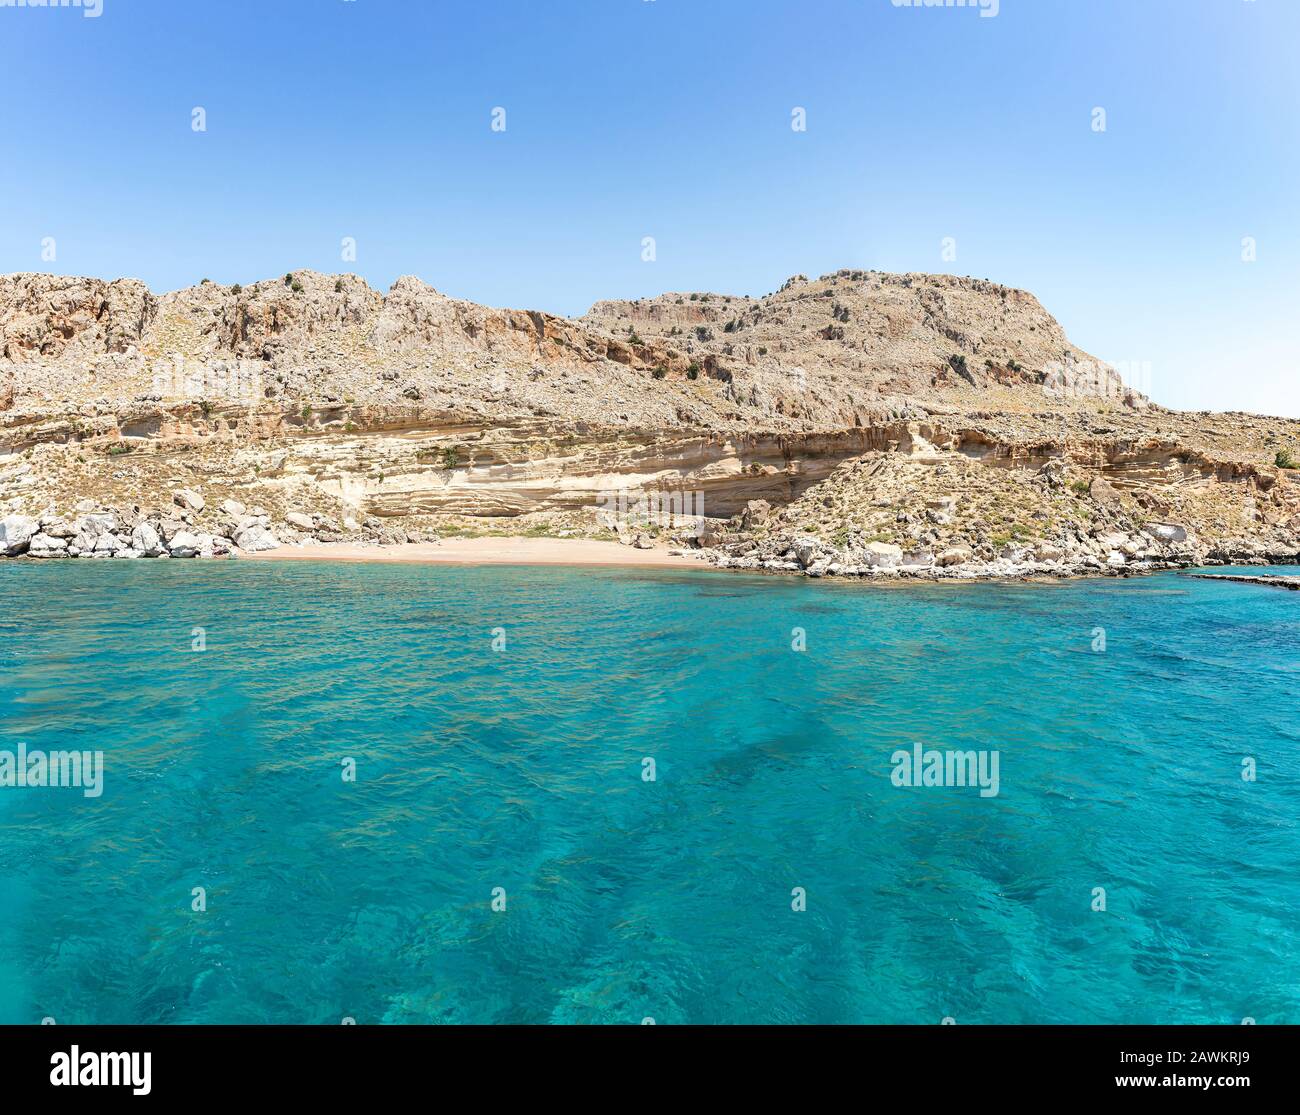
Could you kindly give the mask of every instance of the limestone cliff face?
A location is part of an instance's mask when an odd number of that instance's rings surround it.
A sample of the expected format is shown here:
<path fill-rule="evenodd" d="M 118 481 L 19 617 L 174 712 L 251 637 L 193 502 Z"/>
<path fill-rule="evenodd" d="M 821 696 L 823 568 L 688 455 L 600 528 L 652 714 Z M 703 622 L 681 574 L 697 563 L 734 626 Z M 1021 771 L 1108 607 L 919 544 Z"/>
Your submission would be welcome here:
<path fill-rule="evenodd" d="M 752 502 L 776 507 L 781 528 L 831 539 L 853 529 L 879 546 L 996 550 L 1006 539 L 1058 533 L 1061 547 L 1091 521 L 1136 527 L 1142 516 L 1179 516 L 1207 538 L 1252 539 L 1280 554 L 1296 543 L 1296 493 L 1281 451 L 1300 448 L 1300 423 L 1246 416 L 1178 415 L 1153 405 L 1108 367 L 1075 346 L 1033 295 L 975 278 L 845 271 L 811 280 L 798 275 L 764 298 L 692 292 L 598 304 L 582 318 L 486 307 L 449 296 L 408 275 L 380 295 L 359 278 L 298 271 L 245 286 L 200 285 L 157 296 L 137 281 L 18 275 L 0 277 L 0 499 L 17 512 L 94 497 L 118 506 L 155 502 L 180 478 L 235 501 L 296 514 L 325 511 L 330 522 L 532 521 L 582 531 L 610 491 L 694 492 L 711 518 L 740 520 Z"/>
<path fill-rule="evenodd" d="M 105 353 L 125 353 L 139 342 L 153 322 L 159 302 L 141 281 L 125 279 L 110 281 L 59 277 L 40 274 L 0 275 L 0 357 L 12 363 L 49 359 L 54 360 Z"/>

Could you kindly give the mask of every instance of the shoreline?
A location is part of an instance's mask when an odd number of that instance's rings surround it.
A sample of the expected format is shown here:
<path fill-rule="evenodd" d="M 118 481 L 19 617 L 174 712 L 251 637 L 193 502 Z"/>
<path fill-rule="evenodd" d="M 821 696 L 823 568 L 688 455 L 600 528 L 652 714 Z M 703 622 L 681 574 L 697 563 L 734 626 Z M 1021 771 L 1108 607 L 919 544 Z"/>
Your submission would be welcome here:
<path fill-rule="evenodd" d="M 240 561 L 336 561 L 366 563 L 410 563 L 464 565 L 514 565 L 553 566 L 717 569 L 707 561 L 670 552 L 664 548 L 640 550 L 614 542 L 579 539 L 486 536 L 474 538 L 454 538 L 435 543 L 408 543 L 390 546 L 338 543 L 310 543 L 299 546 L 283 545 L 276 549 L 238 555 Z"/>
<path fill-rule="evenodd" d="M 394 544 L 373 541 L 279 542 L 264 528 L 249 528 L 252 538 L 241 540 L 177 530 L 166 541 L 152 522 L 137 523 L 129 539 L 102 530 L 91 538 L 75 537 L 81 548 L 65 541 L 68 525 L 58 521 L 61 530 L 52 535 L 36 534 L 27 547 L 5 560 L 96 559 L 207 559 L 273 562 L 336 562 L 358 564 L 402 564 L 667 569 L 803 578 L 894 587 L 922 584 L 1030 583 L 1048 585 L 1078 580 L 1121 579 L 1204 568 L 1239 568 L 1300 565 L 1300 553 L 1236 555 L 1198 553 L 1116 562 L 1090 558 L 1044 561 L 1006 556 L 947 565 L 844 564 L 844 556 L 812 537 L 772 546 L 767 557 L 715 546 L 700 550 L 658 544 L 643 549 L 614 541 L 534 535 L 486 535 Z M 108 511 L 82 516 L 73 529 L 95 527 L 117 516 Z M 30 519 L 24 525 L 37 532 L 46 524 Z M 112 544 L 104 547 L 102 533 Z"/>
<path fill-rule="evenodd" d="M 640 550 L 618 543 L 575 538 L 508 536 L 484 536 L 469 538 L 454 538 L 435 543 L 410 543 L 386 546 L 352 543 L 326 543 L 286 544 L 274 550 L 238 554 L 239 561 L 276 562 L 302 562 L 317 561 L 363 564 L 416 564 L 473 566 L 514 566 L 672 569 L 804 579 L 902 588 L 924 584 L 946 585 L 1015 584 L 1059 585 L 1082 580 L 1124 580 L 1164 573 L 1184 573 L 1199 567 L 1245 567 L 1276 562 L 1225 561 L 1212 559 L 1196 563 L 1145 563 L 1119 568 L 986 568 L 979 571 L 897 570 L 811 575 L 807 570 L 753 566 L 695 556 L 663 547 Z M 1217 579 L 1235 579 L 1220 575 Z"/>

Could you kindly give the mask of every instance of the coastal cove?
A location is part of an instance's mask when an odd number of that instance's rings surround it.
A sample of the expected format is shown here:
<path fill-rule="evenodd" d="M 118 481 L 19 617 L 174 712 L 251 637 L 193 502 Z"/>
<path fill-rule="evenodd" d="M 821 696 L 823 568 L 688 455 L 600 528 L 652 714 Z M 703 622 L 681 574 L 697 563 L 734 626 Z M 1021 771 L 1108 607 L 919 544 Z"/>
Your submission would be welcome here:
<path fill-rule="evenodd" d="M 1 788 L 0 1023 L 466 1022 L 863 1023 L 1226 1023 L 1300 1020 L 1299 880 L 1300 736 L 1293 717 L 1300 625 L 1294 594 L 1167 573 L 1034 584 L 903 585 L 657 569 L 235 561 L 15 561 L 0 566 L 0 750 L 103 752 L 102 790 Z M 997 755 L 997 796 L 970 785 L 894 784 L 890 756 L 914 749 Z"/>

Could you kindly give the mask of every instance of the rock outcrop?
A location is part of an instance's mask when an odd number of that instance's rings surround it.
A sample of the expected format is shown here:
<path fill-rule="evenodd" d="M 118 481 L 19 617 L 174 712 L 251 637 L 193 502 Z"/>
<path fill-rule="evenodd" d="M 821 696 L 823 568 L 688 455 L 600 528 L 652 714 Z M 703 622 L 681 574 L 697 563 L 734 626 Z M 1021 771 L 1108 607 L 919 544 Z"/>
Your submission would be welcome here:
<path fill-rule="evenodd" d="M 41 274 L 0 275 L 0 358 L 18 363 L 41 359 L 57 359 L 113 353 L 125 354 L 137 347 L 156 316 L 158 301 L 141 281 L 126 279 L 111 281 L 60 277 Z"/>

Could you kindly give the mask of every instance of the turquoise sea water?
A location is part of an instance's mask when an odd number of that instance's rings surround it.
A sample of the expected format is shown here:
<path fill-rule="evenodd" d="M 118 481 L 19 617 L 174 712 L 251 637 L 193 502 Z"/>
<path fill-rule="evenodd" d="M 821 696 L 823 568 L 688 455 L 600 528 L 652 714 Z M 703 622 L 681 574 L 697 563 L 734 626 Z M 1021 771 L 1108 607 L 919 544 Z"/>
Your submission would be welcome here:
<path fill-rule="evenodd" d="M 91 801 L 74 789 L 0 789 L 0 1023 L 338 1023 L 640 1023 L 1004 1023 L 1300 1022 L 1300 594 L 1174 577 L 1029 585 L 880 587 L 698 572 L 174 562 L 48 564 L 0 563 L 0 749 L 85 747 L 105 752 L 104 795 Z M 892 785 L 890 754 L 913 744 L 1000 752 L 1000 792 Z M 191 910 L 193 888 L 206 888 L 207 911 Z M 1244 756 L 1257 760 L 1257 781 L 1242 780 Z M 205 628 L 207 650 L 191 651 L 194 627 Z M 807 911 L 791 910 L 795 887 L 806 890 Z M 806 652 L 791 650 L 794 627 L 806 632 Z"/>

